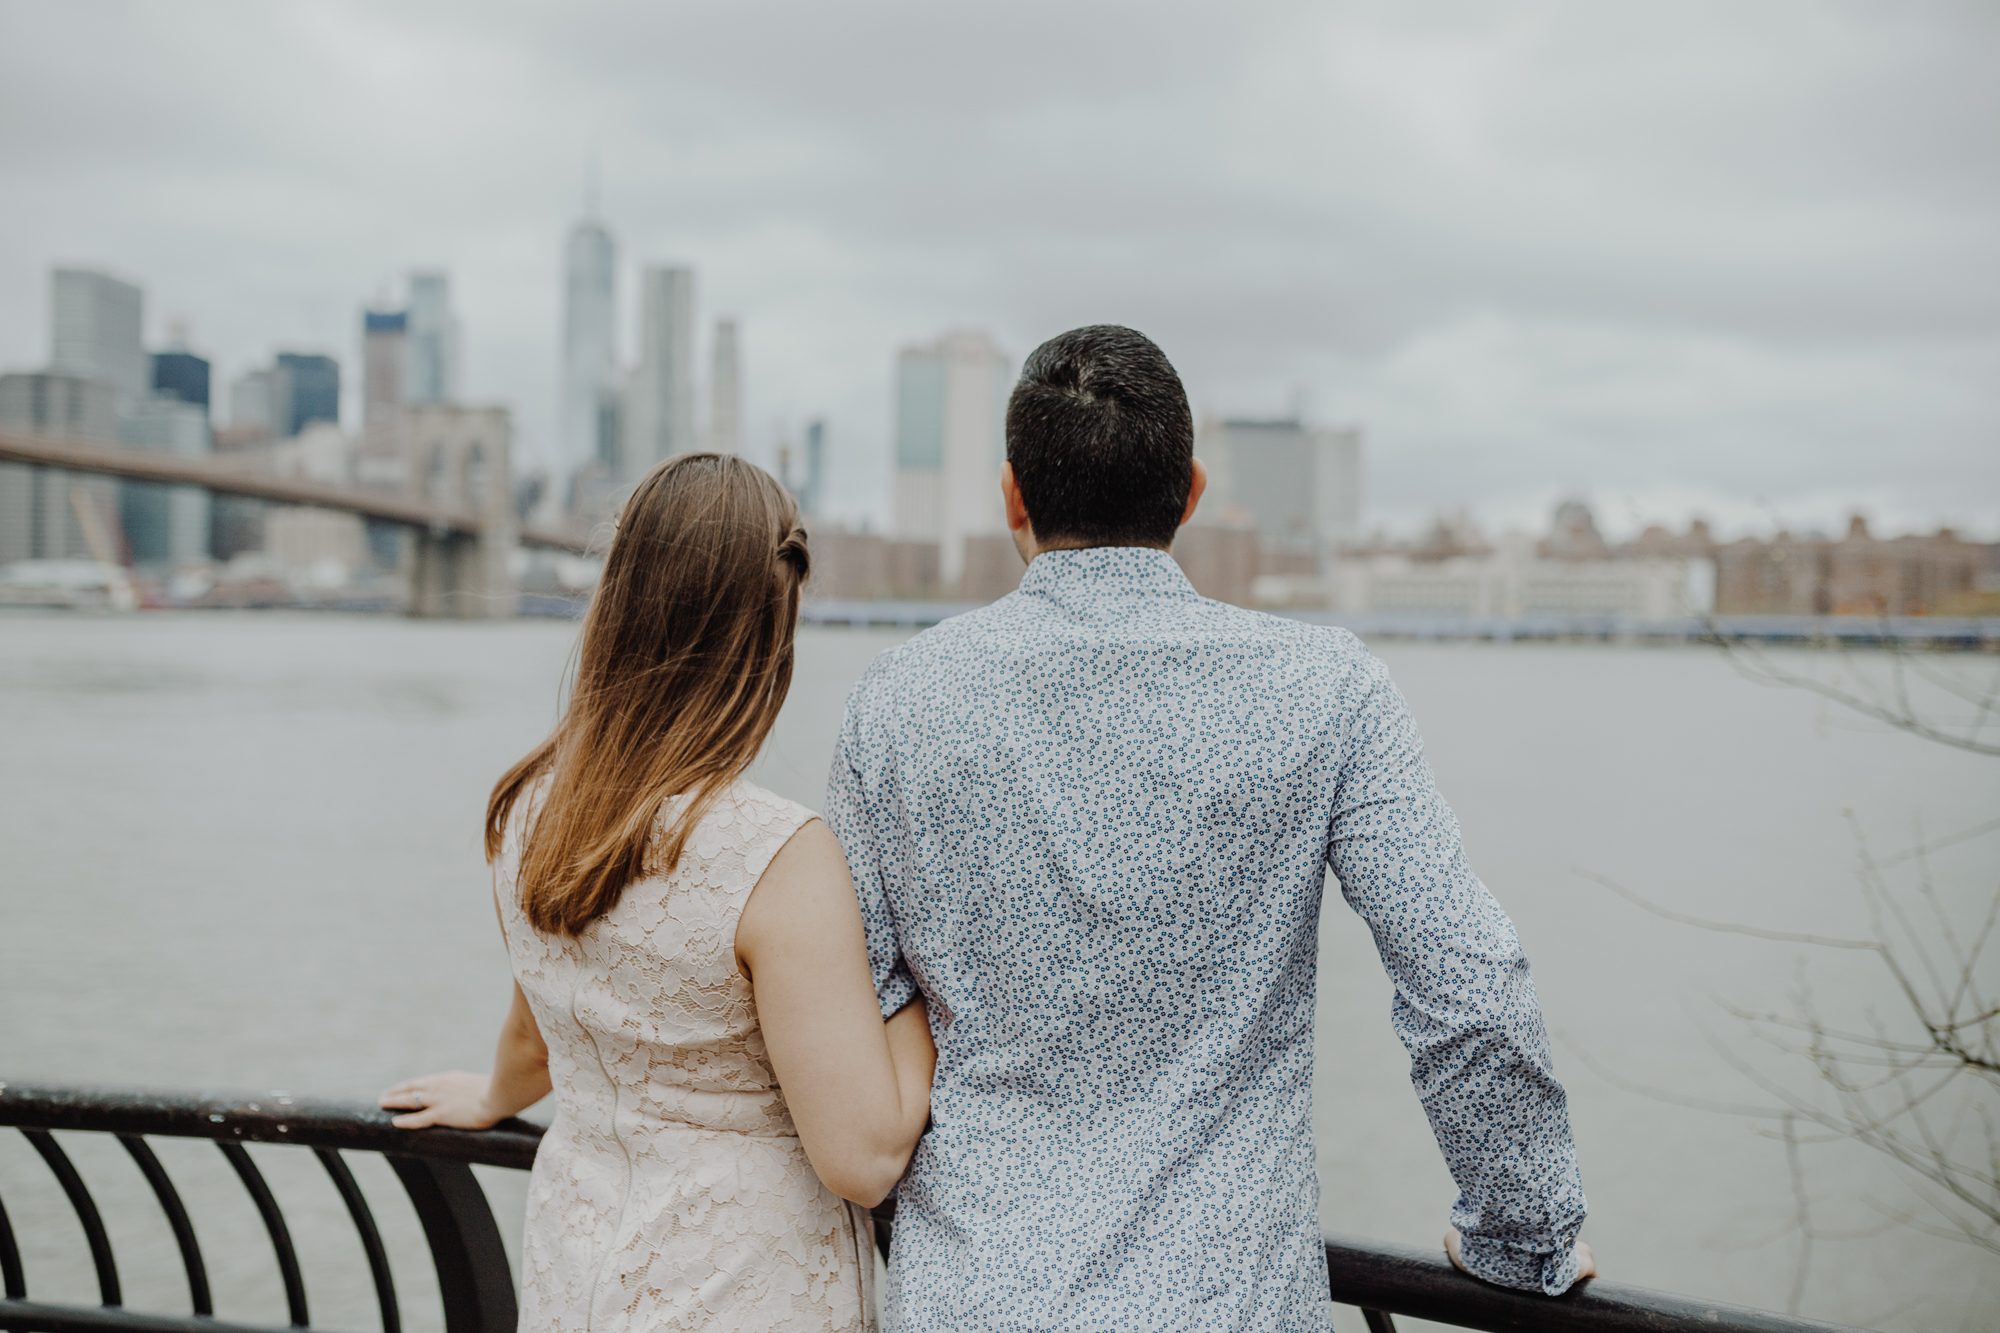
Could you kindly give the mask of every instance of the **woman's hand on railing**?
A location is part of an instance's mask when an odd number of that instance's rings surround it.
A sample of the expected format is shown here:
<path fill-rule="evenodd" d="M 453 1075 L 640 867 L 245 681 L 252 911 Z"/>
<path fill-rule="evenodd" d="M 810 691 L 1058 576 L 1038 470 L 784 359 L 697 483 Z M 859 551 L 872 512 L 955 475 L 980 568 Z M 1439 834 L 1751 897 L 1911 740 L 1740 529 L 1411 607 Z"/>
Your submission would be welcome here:
<path fill-rule="evenodd" d="M 1461 1272 L 1474 1277 L 1463 1261 L 1461 1249 L 1461 1236 L 1456 1227 L 1449 1227 L 1444 1238 L 1444 1246 L 1451 1263 Z M 1573 1243 L 1578 1263 L 1577 1280 L 1597 1276 L 1593 1252 L 1588 1243 L 1579 1240 Z"/>
<path fill-rule="evenodd" d="M 497 1042 L 493 1075 L 458 1072 L 440 1073 L 404 1081 L 383 1092 L 377 1100 L 381 1108 L 408 1112 L 395 1118 L 392 1124 L 405 1130 L 439 1126 L 482 1131 L 525 1110 L 551 1092 L 547 1048 L 519 983 L 513 986 L 511 1006 Z"/>
<path fill-rule="evenodd" d="M 455 1071 L 406 1080 L 382 1092 L 377 1103 L 385 1109 L 406 1111 L 392 1120 L 396 1128 L 417 1129 L 439 1126 L 476 1130 L 489 1129 L 506 1115 L 490 1105 L 491 1076 Z"/>

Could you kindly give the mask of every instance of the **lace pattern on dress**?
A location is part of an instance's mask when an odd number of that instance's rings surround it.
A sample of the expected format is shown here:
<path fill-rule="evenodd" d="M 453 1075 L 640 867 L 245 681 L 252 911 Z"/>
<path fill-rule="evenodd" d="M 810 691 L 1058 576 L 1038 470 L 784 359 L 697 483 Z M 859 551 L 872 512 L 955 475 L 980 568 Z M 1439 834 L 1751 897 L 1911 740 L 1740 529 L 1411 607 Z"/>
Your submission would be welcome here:
<path fill-rule="evenodd" d="M 615 908 L 574 939 L 541 935 L 529 925 L 516 900 L 522 833 L 540 802 L 541 787 L 518 805 L 494 871 L 512 967 L 548 1045 L 558 1110 L 533 1169 L 522 1251 L 521 1330 L 873 1330 L 874 1260 L 866 1214 L 834 1196 L 812 1172 L 770 1066 L 749 984 L 737 969 L 734 946 L 738 917 L 759 877 L 783 845 L 814 813 L 740 780 L 723 792 L 693 830 L 677 867 L 630 884 Z M 677 796 L 661 810 L 662 829 L 685 807 Z"/>

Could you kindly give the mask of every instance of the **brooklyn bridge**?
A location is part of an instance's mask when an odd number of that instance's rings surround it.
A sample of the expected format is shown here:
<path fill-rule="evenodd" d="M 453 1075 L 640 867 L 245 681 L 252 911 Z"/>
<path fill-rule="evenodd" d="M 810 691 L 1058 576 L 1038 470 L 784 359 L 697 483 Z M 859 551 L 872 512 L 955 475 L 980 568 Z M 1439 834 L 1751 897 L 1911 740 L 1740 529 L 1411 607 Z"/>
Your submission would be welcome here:
<path fill-rule="evenodd" d="M 179 456 L 13 432 L 0 432 L 0 462 L 154 483 L 200 487 L 211 493 L 351 513 L 370 521 L 395 525 L 410 532 L 408 611 L 419 617 L 479 618 L 513 614 L 513 584 L 508 558 L 517 546 L 582 554 L 589 549 L 584 536 L 520 524 L 515 513 L 512 480 L 504 452 L 442 441 L 422 454 L 407 495 L 275 476 L 221 458 Z"/>

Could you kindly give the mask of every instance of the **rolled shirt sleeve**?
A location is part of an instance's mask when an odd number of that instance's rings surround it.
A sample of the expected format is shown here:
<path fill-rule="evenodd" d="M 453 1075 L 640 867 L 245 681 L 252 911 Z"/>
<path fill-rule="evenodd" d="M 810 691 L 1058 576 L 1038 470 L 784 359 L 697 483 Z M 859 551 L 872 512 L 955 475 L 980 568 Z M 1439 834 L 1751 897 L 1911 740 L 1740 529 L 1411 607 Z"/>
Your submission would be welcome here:
<path fill-rule="evenodd" d="M 889 1017 L 914 1000 L 919 990 L 902 954 L 895 922 L 890 907 L 890 877 L 902 872 L 892 864 L 894 838 L 878 838 L 871 822 L 863 775 L 860 701 L 869 682 L 865 676 L 851 692 L 828 779 L 825 820 L 845 851 L 861 911 L 871 972 L 882 1014 Z"/>
<path fill-rule="evenodd" d="M 1510 920 L 1467 864 L 1456 819 L 1436 788 L 1406 704 L 1380 664 L 1371 660 L 1376 679 L 1354 721 L 1329 835 L 1329 861 L 1347 901 L 1367 923 L 1395 990 L 1391 1020 L 1412 1061 L 1412 1081 L 1459 1191 L 1450 1221 L 1461 1232 L 1463 1262 L 1475 1276 L 1510 1287 L 1559 1295 L 1577 1278 L 1573 1244 L 1587 1212 L 1562 1086 L 1555 1077 L 1529 964 Z"/>

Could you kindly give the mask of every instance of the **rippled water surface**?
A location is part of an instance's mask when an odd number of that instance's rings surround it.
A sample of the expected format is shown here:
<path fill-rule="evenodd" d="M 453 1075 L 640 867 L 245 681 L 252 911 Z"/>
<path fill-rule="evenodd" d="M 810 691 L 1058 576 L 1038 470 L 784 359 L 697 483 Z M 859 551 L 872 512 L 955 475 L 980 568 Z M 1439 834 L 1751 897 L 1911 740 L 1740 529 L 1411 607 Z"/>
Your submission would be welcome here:
<path fill-rule="evenodd" d="M 411 1072 L 486 1067 L 509 987 L 478 840 L 487 788 L 552 723 L 574 626 L 553 622 L 455 624 L 264 613 L 0 618 L 0 1078 L 299 1091 L 359 1097 Z M 1677 925 L 1643 913 L 1596 883 L 1605 877 L 1685 914 L 1782 930 L 1853 936 L 1870 930 L 1855 887 L 1856 829 L 1884 853 L 2000 814 L 2000 763 L 1863 724 L 1808 694 L 1753 684 L 1708 648 L 1376 644 L 1412 704 L 1476 865 L 1526 941 L 1572 1106 L 1592 1213 L 1587 1231 L 1607 1272 L 1628 1281 L 1783 1309 L 1798 1279 L 1800 1207 L 1816 1232 L 1801 1312 L 1888 1328 L 1991 1328 L 2000 1293 L 1994 1258 L 1910 1226 L 1937 1221 L 1895 1175 L 1851 1145 L 1805 1144 L 1797 1177 L 1758 1121 L 1668 1101 L 1767 1105 L 1753 1075 L 1810 1090 L 1797 1058 L 1751 1042 L 1723 1006 L 1784 1007 L 1801 986 L 1834 1010 L 1872 1000 L 1893 1020 L 1894 996 L 1855 958 Z M 1323 927 L 1316 1121 L 1328 1228 L 1431 1246 L 1452 1194 L 1387 1021 L 1388 989 L 1361 923 L 1332 898 Z M 871 657 L 901 634 L 807 629 L 792 696 L 755 778 L 817 806 L 845 691 Z M 160 1156 L 187 1181 L 223 1315 L 283 1322 L 282 1294 L 255 1213 L 207 1144 L 163 1142 Z M 377 1328 L 359 1247 L 316 1163 L 259 1149 L 302 1242 L 316 1326 Z M 34 1295 L 94 1302 L 79 1232 L 43 1167 L 17 1135 L 0 1134 L 0 1197 L 21 1236 Z M 171 1239 L 116 1146 L 67 1138 L 111 1208 L 130 1304 L 186 1309 Z M 1946 909 L 1968 918 L 2000 881 L 2000 839 L 1956 843 L 1930 863 Z M 422 1240 L 385 1167 L 357 1161 L 398 1256 L 421 1256 Z M 415 1327 L 437 1326 L 422 1262 L 397 1264 Z M 522 1177 L 481 1169 L 510 1232 L 518 1227 Z"/>

